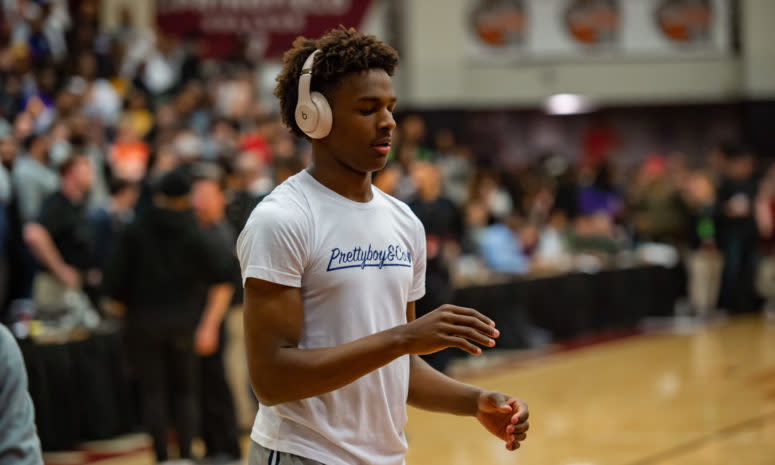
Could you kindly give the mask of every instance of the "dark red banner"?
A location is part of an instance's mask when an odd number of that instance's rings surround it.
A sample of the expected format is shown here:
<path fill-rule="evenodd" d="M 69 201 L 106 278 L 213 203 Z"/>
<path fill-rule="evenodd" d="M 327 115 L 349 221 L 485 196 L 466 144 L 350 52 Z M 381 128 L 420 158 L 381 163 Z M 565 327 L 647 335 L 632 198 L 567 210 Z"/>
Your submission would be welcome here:
<path fill-rule="evenodd" d="M 238 46 L 247 47 L 253 57 L 280 57 L 291 45 L 294 39 L 300 35 L 315 38 L 340 25 L 359 28 L 372 0 L 156 0 L 157 24 L 166 33 L 180 37 L 199 37 L 205 39 L 209 55 L 225 56 Z"/>

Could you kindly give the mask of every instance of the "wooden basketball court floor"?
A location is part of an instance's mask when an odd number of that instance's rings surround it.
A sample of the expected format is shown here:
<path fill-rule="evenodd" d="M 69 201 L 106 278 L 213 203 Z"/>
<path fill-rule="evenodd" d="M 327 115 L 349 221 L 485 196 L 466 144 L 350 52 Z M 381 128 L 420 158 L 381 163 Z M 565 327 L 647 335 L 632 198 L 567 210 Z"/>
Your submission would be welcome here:
<path fill-rule="evenodd" d="M 514 453 L 509 453 L 497 439 L 489 437 L 474 419 L 435 414 L 410 409 L 407 433 L 410 445 L 407 465 L 468 465 L 472 464 L 561 465 L 775 465 L 775 327 L 757 316 L 733 319 L 680 334 L 670 332 L 642 335 L 580 349 L 513 361 L 484 376 L 478 375 L 467 380 L 488 388 L 515 394 L 528 402 L 531 413 L 531 430 L 522 448 Z M 97 463 L 103 465 L 144 465 L 153 463 L 148 452 Z"/>

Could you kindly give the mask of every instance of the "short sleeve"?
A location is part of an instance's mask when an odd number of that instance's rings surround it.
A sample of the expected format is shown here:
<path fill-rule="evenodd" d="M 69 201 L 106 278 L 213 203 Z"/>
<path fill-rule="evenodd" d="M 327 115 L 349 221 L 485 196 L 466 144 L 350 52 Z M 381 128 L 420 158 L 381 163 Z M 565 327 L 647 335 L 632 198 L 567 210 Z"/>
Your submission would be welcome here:
<path fill-rule="evenodd" d="M 410 302 L 417 301 L 425 295 L 425 281 L 427 254 L 426 251 L 426 237 L 424 228 L 419 219 L 415 215 L 415 238 L 413 264 L 413 281 L 408 300 Z"/>
<path fill-rule="evenodd" d="M 0 352 L 3 356 L 0 362 L 0 423 L 0 464 L 31 465 L 43 464 L 40 442 L 36 431 L 34 406 L 28 392 L 27 379 L 23 357 L 12 335 L 4 326 L 0 323 Z"/>
<path fill-rule="evenodd" d="M 58 235 L 65 227 L 65 217 L 62 213 L 61 205 L 57 201 L 57 194 L 51 194 L 42 204 L 38 217 L 38 223 L 45 228 L 52 237 Z"/>
<path fill-rule="evenodd" d="M 258 205 L 238 239 L 237 249 L 242 275 L 243 284 L 250 277 L 292 287 L 301 287 L 302 274 L 307 257 L 311 234 L 310 220 L 300 206 L 289 202 L 285 204 L 274 199 L 269 198 Z"/>

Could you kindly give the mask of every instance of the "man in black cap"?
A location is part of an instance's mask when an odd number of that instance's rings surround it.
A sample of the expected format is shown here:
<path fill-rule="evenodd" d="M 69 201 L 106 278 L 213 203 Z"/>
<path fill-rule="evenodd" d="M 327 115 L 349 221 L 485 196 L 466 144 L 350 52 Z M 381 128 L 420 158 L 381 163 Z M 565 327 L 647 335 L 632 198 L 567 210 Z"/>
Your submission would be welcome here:
<path fill-rule="evenodd" d="M 208 247 L 198 228 L 190 207 L 191 178 L 182 170 L 178 169 L 165 175 L 158 184 L 152 206 L 119 236 L 107 269 L 105 284 L 106 293 L 114 300 L 114 309 L 125 314 L 125 329 L 129 359 L 140 387 L 143 421 L 153 438 L 157 461 L 167 461 L 166 437 L 168 392 L 172 391 L 181 458 L 186 459 L 191 457 L 191 441 L 196 428 L 198 407 L 195 394 L 197 382 L 195 333 L 200 323 L 221 316 L 230 303 L 233 291 L 229 266 L 231 257 L 220 257 Z M 204 310 L 200 304 L 206 302 Z"/>

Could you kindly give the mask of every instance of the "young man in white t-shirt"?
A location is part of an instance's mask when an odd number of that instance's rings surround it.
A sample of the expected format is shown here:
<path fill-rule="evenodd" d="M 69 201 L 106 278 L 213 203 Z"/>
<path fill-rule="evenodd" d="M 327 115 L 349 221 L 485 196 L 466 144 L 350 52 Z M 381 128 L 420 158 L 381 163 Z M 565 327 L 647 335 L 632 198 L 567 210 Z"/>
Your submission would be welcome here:
<path fill-rule="evenodd" d="M 396 51 L 373 37 L 340 27 L 317 40 L 299 38 L 286 54 L 275 94 L 280 100 L 283 120 L 295 134 L 310 139 L 314 158 L 309 167 L 277 187 L 253 212 L 237 244 L 245 288 L 245 334 L 251 382 L 261 405 L 252 432 L 251 465 L 302 464 L 350 465 L 355 464 L 402 465 L 408 447 L 404 431 L 407 403 L 428 410 L 476 417 L 486 429 L 504 441 L 508 450 L 515 450 L 526 436 L 528 412 L 525 403 L 512 397 L 460 383 L 430 368 L 419 356 L 455 346 L 477 356 L 482 350 L 473 343 L 491 347 L 499 334 L 492 321 L 475 310 L 446 305 L 415 320 L 415 302 L 425 294 L 425 236 L 422 224 L 406 205 L 372 186 L 371 173 L 385 167 L 395 122 L 392 115 L 396 100 L 390 79 L 398 60 Z"/>

